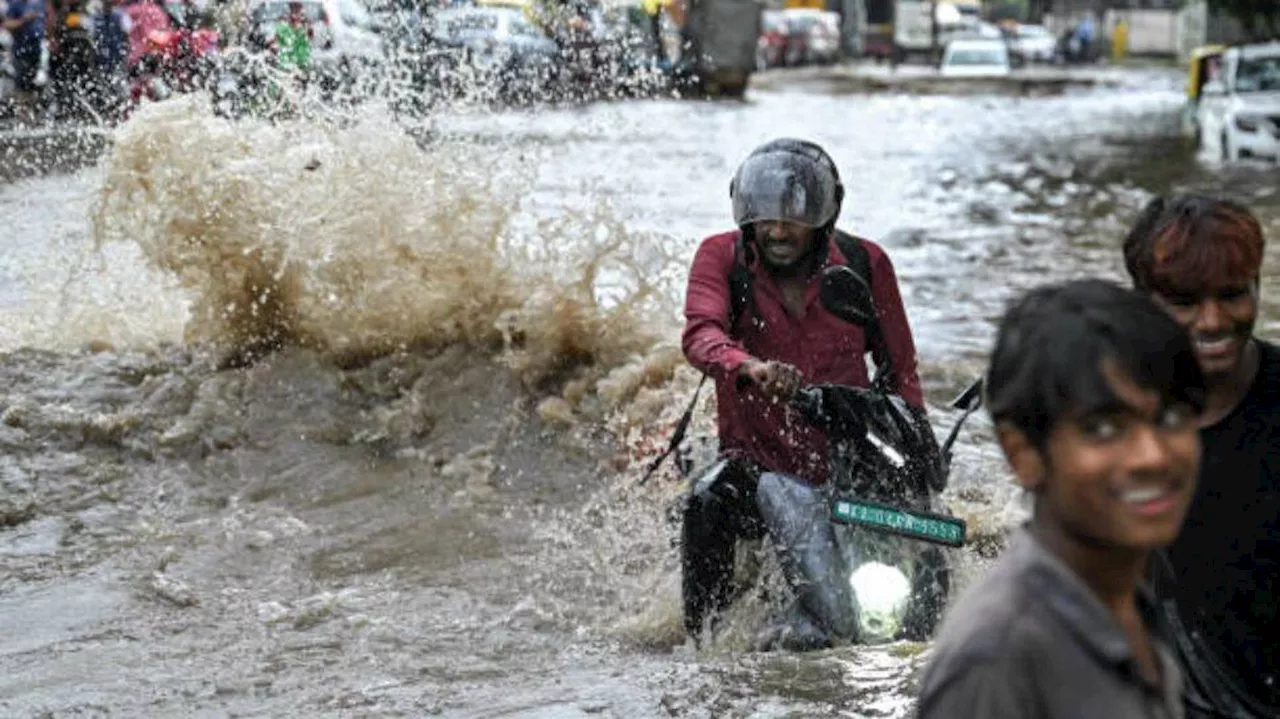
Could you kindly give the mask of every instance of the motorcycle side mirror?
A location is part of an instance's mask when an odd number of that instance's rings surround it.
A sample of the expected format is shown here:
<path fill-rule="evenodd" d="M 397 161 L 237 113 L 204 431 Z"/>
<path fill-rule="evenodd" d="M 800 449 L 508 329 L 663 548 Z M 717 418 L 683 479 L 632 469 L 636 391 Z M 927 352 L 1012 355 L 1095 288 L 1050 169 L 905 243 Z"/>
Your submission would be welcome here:
<path fill-rule="evenodd" d="M 951 408 L 962 411 L 962 415 L 956 422 L 941 448 L 945 473 L 949 475 L 954 446 L 961 428 L 970 415 L 982 406 L 984 384 L 983 379 L 979 378 L 975 381 L 950 403 Z"/>
<path fill-rule="evenodd" d="M 977 379 L 950 403 L 950 408 L 958 410 L 962 410 L 966 412 L 974 412 L 982 406 L 982 401 L 983 379 Z"/>
<path fill-rule="evenodd" d="M 870 287 L 865 280 L 847 265 L 835 265 L 825 269 L 822 276 L 819 297 L 821 304 L 828 312 L 845 321 L 863 328 L 871 326 L 877 319 Z"/>

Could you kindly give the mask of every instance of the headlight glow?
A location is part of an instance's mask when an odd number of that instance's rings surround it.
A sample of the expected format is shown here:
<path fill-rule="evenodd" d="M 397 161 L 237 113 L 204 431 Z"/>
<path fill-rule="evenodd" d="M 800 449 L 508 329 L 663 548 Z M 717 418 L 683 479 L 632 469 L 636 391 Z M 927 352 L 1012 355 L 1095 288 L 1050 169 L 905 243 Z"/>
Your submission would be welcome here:
<path fill-rule="evenodd" d="M 850 585 L 858 601 L 860 611 L 859 622 L 862 643 L 871 644 L 892 641 L 900 630 L 907 608 L 911 592 L 910 582 L 902 571 L 894 567 L 876 562 L 870 562 L 859 567 L 850 578 Z"/>

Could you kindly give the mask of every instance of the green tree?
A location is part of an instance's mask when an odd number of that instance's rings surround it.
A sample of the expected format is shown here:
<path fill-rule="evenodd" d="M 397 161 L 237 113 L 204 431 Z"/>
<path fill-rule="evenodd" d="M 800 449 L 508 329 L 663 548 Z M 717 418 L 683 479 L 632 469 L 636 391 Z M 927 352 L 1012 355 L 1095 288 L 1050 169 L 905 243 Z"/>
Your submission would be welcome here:
<path fill-rule="evenodd" d="M 1254 39 L 1271 39 L 1280 37 L 1280 4 L 1274 0 L 1208 0 L 1209 8 L 1222 12 L 1235 18 L 1240 21 L 1249 35 Z"/>

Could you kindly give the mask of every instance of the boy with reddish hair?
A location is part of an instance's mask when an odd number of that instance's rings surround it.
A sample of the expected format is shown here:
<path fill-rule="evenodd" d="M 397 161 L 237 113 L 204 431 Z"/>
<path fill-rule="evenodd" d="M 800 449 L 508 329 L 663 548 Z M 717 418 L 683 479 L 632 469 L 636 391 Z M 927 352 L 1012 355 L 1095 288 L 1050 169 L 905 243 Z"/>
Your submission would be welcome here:
<path fill-rule="evenodd" d="M 1162 608 L 1187 676 L 1187 717 L 1246 719 L 1280 716 L 1280 348 L 1253 335 L 1259 309 L 1260 275 L 1265 243 L 1260 224 L 1247 208 L 1227 200 L 1195 195 L 1157 197 L 1143 209 L 1123 245 L 1126 266 L 1136 289 L 1149 295 L 1190 333 L 1197 360 L 1205 377 L 1207 396 L 1199 427 L 1204 452 L 1198 487 L 1181 535 L 1151 568 Z"/>

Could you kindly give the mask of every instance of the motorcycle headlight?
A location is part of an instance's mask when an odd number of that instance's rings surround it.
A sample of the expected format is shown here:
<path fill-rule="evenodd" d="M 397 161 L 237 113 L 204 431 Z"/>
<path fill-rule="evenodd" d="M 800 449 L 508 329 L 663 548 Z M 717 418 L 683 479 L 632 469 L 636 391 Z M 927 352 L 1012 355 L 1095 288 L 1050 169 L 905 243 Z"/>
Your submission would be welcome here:
<path fill-rule="evenodd" d="M 894 567 L 876 562 L 870 562 L 860 566 L 851 576 L 849 582 L 860 607 L 859 623 L 862 642 L 868 644 L 889 642 L 895 638 L 900 630 L 907 610 L 911 592 L 910 582 L 905 573 Z"/>

